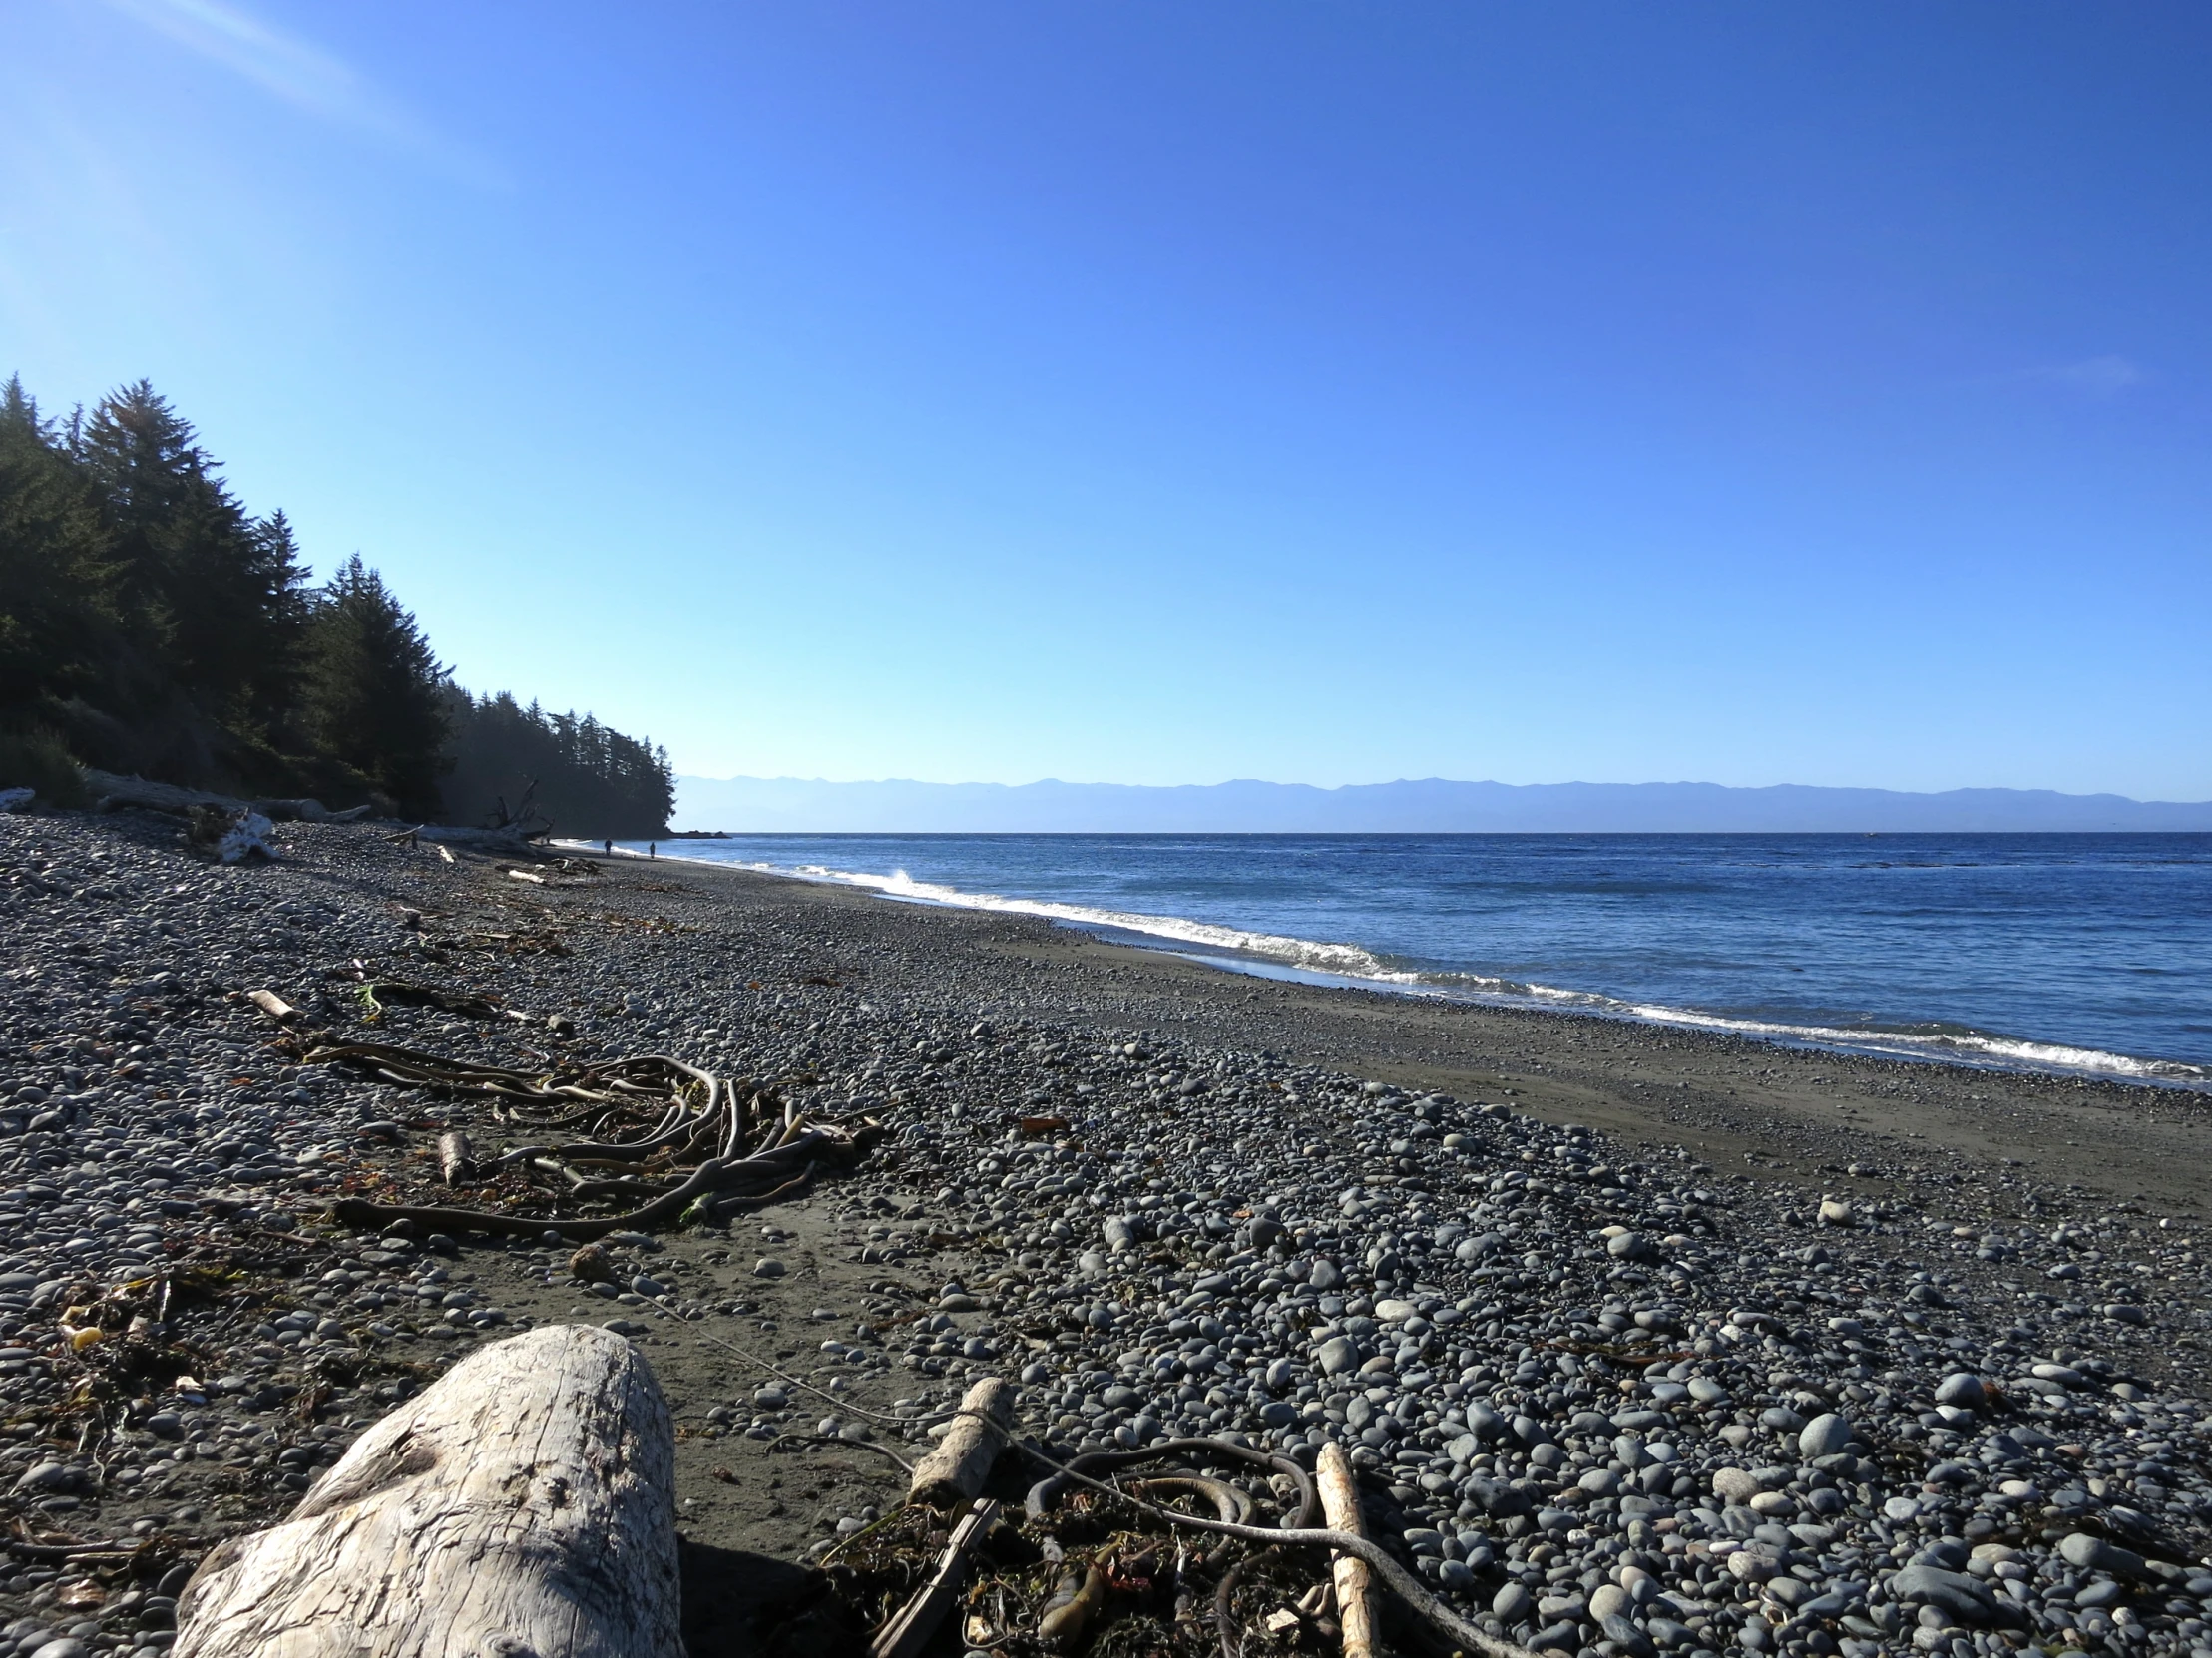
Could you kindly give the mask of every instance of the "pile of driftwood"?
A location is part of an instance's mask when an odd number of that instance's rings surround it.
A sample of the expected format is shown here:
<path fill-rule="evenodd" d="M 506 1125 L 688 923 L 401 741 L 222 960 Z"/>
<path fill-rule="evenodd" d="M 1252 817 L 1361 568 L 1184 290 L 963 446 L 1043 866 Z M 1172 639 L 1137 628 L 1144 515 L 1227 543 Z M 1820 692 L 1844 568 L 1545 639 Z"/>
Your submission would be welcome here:
<path fill-rule="evenodd" d="M 219 1546 L 181 1596 L 175 1658 L 284 1654 L 392 1658 L 432 1651 L 526 1658 L 679 1658 L 681 1609 L 670 1414 L 647 1363 L 630 1342 L 594 1326 L 552 1326 L 480 1349 L 361 1437 L 280 1525 Z M 989 1378 L 971 1388 L 934 1451 L 911 1470 L 908 1502 L 827 1558 L 819 1582 L 866 1623 L 870 1658 L 915 1658 L 942 1633 L 1008 1658 L 1188 1653 L 1193 1658 L 1332 1649 L 1363 1658 L 1376 1652 L 1377 1579 L 1411 1619 L 1424 1647 L 1502 1658 L 1531 1657 L 1455 1615 L 1363 1532 L 1352 1468 L 1338 1448 L 1325 1448 L 1313 1477 L 1292 1460 L 1225 1441 L 1195 1440 L 1058 1463 L 1010 1440 L 1012 1388 Z M 1041 1465 L 1018 1513 L 981 1493 L 1012 1448 Z"/>
<path fill-rule="evenodd" d="M 1380 1649 L 1378 1610 L 1392 1602 L 1420 1647 L 1494 1658 L 1532 1657 L 1457 1615 L 1365 1532 L 1354 1469 L 1340 1446 L 1324 1447 L 1312 1476 L 1294 1459 L 1223 1439 L 1174 1440 L 1137 1450 L 1087 1454 L 1064 1464 L 1007 1439 L 1003 1412 L 1012 1390 L 989 1378 L 970 1389 L 939 1451 L 915 1468 L 907 1504 L 827 1555 L 822 1569 L 836 1592 L 875 1629 L 869 1658 L 916 1658 L 947 1619 L 957 1618 L 958 1645 L 1013 1658 L 1050 1658 L 1082 1651 L 1099 1658 L 1161 1654 L 1230 1658 L 1340 1649 L 1346 1658 L 1371 1658 Z M 976 1501 L 947 1535 L 938 1511 L 975 1500 L 1002 1447 L 1037 1464 L 1018 1516 L 989 1499 Z"/>
<path fill-rule="evenodd" d="M 884 1131 L 875 1119 L 815 1120 L 756 1083 L 725 1079 L 665 1054 L 532 1069 L 487 1064 L 387 1043 L 349 1041 L 305 1030 L 301 1011 L 265 989 L 249 996 L 266 1016 L 293 1032 L 288 1040 L 300 1064 L 342 1066 L 391 1084 L 483 1100 L 494 1121 L 543 1137 L 482 1159 L 464 1131 L 440 1139 L 440 1172 L 445 1185 L 500 1182 L 511 1208 L 384 1204 L 348 1197 L 333 1204 L 332 1218 L 345 1226 L 375 1230 L 403 1221 L 430 1231 L 473 1231 L 586 1239 L 667 1223 L 706 1224 L 803 1193 L 820 1170 L 854 1163 Z M 453 995 L 382 981 L 362 988 L 371 1002 L 443 996 L 450 1007 Z M 477 997 L 483 1017 L 509 1017 L 502 1005 Z M 618 1213 L 577 1214 L 573 1209 L 626 1204 Z"/>
<path fill-rule="evenodd" d="M 306 1045 L 301 1062 L 345 1065 L 394 1083 L 486 1098 L 497 1120 L 539 1133 L 581 1132 L 584 1137 L 526 1144 L 479 1162 L 464 1135 L 448 1135 L 441 1147 L 441 1172 L 449 1185 L 514 1172 L 526 1182 L 517 1200 L 539 1199 L 528 1212 L 339 1200 L 332 1217 L 344 1225 L 377 1229 L 401 1220 L 439 1231 L 471 1230 L 585 1239 L 671 1222 L 713 1224 L 738 1212 L 799 1195 L 823 1166 L 849 1164 L 882 1132 L 879 1124 L 813 1123 L 793 1108 L 763 1111 L 761 1090 L 722 1079 L 674 1058 L 655 1055 L 535 1073 L 463 1061 L 386 1044 L 341 1042 Z M 597 1205 L 612 1202 L 633 1204 L 619 1213 L 590 1216 L 561 1213 L 550 1205 Z"/>

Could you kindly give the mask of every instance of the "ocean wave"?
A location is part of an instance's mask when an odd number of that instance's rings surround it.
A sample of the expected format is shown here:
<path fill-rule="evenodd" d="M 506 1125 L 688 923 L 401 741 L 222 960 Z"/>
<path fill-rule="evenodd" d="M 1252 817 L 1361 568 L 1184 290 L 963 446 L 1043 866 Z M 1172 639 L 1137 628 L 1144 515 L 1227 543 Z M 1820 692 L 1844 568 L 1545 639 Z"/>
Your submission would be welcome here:
<path fill-rule="evenodd" d="M 1451 1000 L 1578 1012 L 1641 1023 L 1717 1032 L 1824 1049 L 1966 1064 L 1983 1068 L 2080 1074 L 2212 1090 L 2212 1071 L 2200 1066 L 1957 1028 L 1837 1027 L 1726 1015 L 1613 998 L 1604 994 L 1460 971 L 1424 971 L 1398 966 L 1364 947 L 1247 930 L 1184 918 L 975 892 L 915 879 L 902 868 L 885 874 L 749 860 L 677 857 L 672 859 L 861 889 L 902 901 L 1014 914 L 1155 939 L 1205 953 L 1196 958 L 1228 969 L 1284 969 L 1336 982 Z"/>
<path fill-rule="evenodd" d="M 1138 934 L 1217 952 L 1275 960 L 1305 970 L 1389 984 L 1417 984 L 1420 975 L 1396 970 L 1372 953 L 1356 945 L 1314 941 L 1217 925 L 1188 919 L 974 892 L 914 879 L 903 869 L 884 874 L 835 870 L 817 865 L 778 865 L 765 862 L 742 862 L 734 867 L 871 890 L 892 898 L 969 909 L 1026 915 L 1076 925 Z"/>

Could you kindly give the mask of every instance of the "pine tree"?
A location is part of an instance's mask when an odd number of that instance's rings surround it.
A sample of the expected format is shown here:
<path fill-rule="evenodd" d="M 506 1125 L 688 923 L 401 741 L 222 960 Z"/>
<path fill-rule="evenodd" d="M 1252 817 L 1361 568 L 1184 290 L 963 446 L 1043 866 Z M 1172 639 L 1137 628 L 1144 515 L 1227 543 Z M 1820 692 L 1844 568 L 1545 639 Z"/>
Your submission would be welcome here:
<path fill-rule="evenodd" d="M 535 702 L 525 709 L 507 692 L 476 699 L 457 689 L 451 693 L 455 764 L 442 789 L 452 820 L 500 826 L 515 820 L 526 796 L 532 804 L 535 826 L 550 826 L 557 833 L 590 837 L 652 838 L 664 834 L 673 803 L 673 774 L 664 751 L 611 729 L 591 715 L 549 713 Z"/>
<path fill-rule="evenodd" d="M 322 749 L 388 795 L 407 816 L 435 816 L 447 729 L 447 677 L 413 617 L 356 553 L 314 599 L 308 616 L 306 681 L 313 723 Z"/>
<path fill-rule="evenodd" d="M 16 726 L 49 713 L 60 700 L 95 688 L 105 639 L 115 624 L 114 578 L 96 501 L 57 437 L 15 377 L 0 388 L 0 720 Z"/>
<path fill-rule="evenodd" d="M 278 517 L 253 524 L 221 480 L 191 427 L 146 381 L 140 381 L 105 398 L 76 431 L 77 456 L 102 497 L 122 581 L 126 617 L 166 677 L 210 721 L 248 743 L 264 742 L 293 699 L 304 615 L 299 592 L 303 577 L 287 523 Z"/>
<path fill-rule="evenodd" d="M 0 387 L 0 786 L 28 781 L 63 799 L 81 762 L 228 792 L 314 792 L 345 806 L 376 790 L 416 816 L 440 814 L 440 778 L 454 773 L 445 810 L 466 821 L 519 811 L 525 795 L 570 833 L 645 837 L 664 833 L 673 794 L 666 753 L 575 713 L 556 715 L 503 694 L 476 701 L 450 683 L 413 618 L 357 556 L 322 590 L 308 590 L 295 533 L 281 511 L 253 520 L 229 492 L 191 425 L 144 380 L 54 423 L 12 377 Z"/>

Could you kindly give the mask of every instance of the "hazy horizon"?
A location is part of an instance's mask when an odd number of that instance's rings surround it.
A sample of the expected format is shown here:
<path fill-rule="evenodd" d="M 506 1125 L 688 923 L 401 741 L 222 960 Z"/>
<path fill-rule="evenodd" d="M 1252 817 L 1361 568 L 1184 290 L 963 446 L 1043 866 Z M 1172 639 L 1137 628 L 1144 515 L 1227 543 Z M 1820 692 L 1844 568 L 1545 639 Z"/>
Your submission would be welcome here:
<path fill-rule="evenodd" d="M 2117 795 L 1970 788 L 1924 792 L 1789 785 L 1737 789 L 1708 783 L 1570 783 L 1522 785 L 1432 778 L 1327 787 L 1248 780 L 1177 786 L 1070 783 L 1050 778 L 1024 784 L 679 777 L 673 828 L 690 833 L 1257 833 L 2212 832 L 2212 802 L 2144 802 Z"/>

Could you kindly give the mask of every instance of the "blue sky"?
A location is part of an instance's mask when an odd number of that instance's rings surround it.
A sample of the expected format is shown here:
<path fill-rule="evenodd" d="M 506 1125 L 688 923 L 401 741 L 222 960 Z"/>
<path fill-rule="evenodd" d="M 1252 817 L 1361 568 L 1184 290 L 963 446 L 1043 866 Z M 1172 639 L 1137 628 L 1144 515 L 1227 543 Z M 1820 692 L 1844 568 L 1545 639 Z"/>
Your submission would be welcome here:
<path fill-rule="evenodd" d="M 2037 787 L 2212 798 L 2212 104 L 2202 94 L 2212 16 L 2202 5 L 1221 4 L 239 5 L 208 0 L 12 0 L 0 17 L 0 357 L 52 408 L 145 374 L 193 417 L 251 507 L 285 507 L 324 569 L 357 549 L 402 591 L 463 682 L 585 708 L 665 742 L 686 772 L 956 780 L 1370 781 L 1402 776 Z"/>

